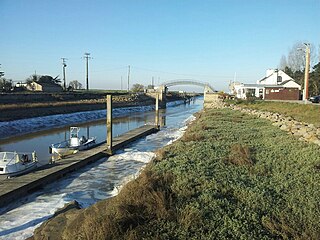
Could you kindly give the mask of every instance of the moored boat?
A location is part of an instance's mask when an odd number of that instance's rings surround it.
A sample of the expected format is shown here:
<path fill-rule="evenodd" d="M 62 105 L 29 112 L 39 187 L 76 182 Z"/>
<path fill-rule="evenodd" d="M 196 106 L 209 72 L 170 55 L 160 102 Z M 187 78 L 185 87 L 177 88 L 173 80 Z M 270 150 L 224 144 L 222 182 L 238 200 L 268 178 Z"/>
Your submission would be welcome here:
<path fill-rule="evenodd" d="M 20 175 L 28 172 L 36 168 L 38 163 L 36 154 L 35 152 L 29 153 L 6 152 L 0 152 L 0 175 L 1 175 L 9 177 Z"/>
<path fill-rule="evenodd" d="M 96 137 L 93 137 L 87 138 L 83 136 L 79 138 L 79 134 L 80 128 L 78 127 L 70 127 L 70 136 L 68 140 L 53 144 L 49 147 L 49 152 L 52 154 L 57 154 L 61 157 L 62 157 L 76 153 L 79 151 L 85 150 L 90 148 L 96 145 Z"/>

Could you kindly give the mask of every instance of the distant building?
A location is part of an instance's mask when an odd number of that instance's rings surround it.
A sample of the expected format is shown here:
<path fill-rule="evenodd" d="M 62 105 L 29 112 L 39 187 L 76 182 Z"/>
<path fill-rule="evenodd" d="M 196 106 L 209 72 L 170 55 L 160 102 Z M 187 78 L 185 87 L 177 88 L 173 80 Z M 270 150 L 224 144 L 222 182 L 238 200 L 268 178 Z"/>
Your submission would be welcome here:
<path fill-rule="evenodd" d="M 268 69 L 266 73 L 266 77 L 262 78 L 263 79 L 258 80 L 256 84 L 245 84 L 237 82 L 230 84 L 231 91 L 237 98 L 246 99 L 248 95 L 263 99 L 284 100 L 299 100 L 300 94 L 301 86 L 297 83 L 288 75 L 281 70 L 273 69 Z"/>
<path fill-rule="evenodd" d="M 51 92 L 62 92 L 63 90 L 62 86 L 58 84 L 54 83 L 41 83 L 33 81 L 27 87 L 28 90 L 34 91 Z"/>

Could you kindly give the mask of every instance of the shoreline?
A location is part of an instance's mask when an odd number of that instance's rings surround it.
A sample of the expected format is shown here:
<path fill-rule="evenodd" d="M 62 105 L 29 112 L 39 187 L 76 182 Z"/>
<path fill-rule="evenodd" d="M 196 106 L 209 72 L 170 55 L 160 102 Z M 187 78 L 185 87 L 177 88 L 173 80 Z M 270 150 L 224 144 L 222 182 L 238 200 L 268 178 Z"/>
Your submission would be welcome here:
<path fill-rule="evenodd" d="M 182 138 L 173 144 L 157 150 L 157 157 L 146 167 L 138 178 L 125 185 L 117 196 L 97 203 L 87 208 L 79 209 L 67 205 L 64 213 L 58 214 L 44 223 L 34 231 L 34 235 L 29 239 L 41 239 L 45 237 L 56 237 L 67 240 L 70 236 L 89 236 L 93 238 L 128 239 L 155 238 L 159 237 L 181 239 L 196 238 L 209 239 L 213 236 L 220 238 L 270 239 L 285 238 L 301 238 L 316 239 L 320 236 L 319 219 L 319 209 L 312 208 L 317 204 L 318 181 L 319 155 L 313 152 L 320 152 L 320 148 L 313 145 L 304 143 L 280 130 L 267 120 L 258 118 L 230 109 L 209 109 L 197 114 L 197 120 L 192 123 Z M 302 148 L 305 154 L 302 158 L 300 154 Z M 297 212 L 292 213 L 292 206 Z M 293 206 L 285 204 L 289 201 Z M 284 213 L 286 218 L 281 221 Z M 302 218 L 297 218 L 296 213 Z"/>
<path fill-rule="evenodd" d="M 0 117 L 0 122 L 7 122 L 17 120 L 60 114 L 65 114 L 70 113 L 90 111 L 98 110 L 102 110 L 106 108 L 105 98 L 101 98 L 99 99 L 85 99 L 73 101 L 60 101 L 36 103 L 32 102 L 28 103 L 20 103 L 16 104 L 10 103 L 0 105 L 1 114 Z M 113 96 L 113 107 L 116 108 L 128 107 L 141 106 L 146 106 L 154 104 L 155 100 L 149 97 L 145 96 L 133 96 L 135 97 L 129 96 Z"/>

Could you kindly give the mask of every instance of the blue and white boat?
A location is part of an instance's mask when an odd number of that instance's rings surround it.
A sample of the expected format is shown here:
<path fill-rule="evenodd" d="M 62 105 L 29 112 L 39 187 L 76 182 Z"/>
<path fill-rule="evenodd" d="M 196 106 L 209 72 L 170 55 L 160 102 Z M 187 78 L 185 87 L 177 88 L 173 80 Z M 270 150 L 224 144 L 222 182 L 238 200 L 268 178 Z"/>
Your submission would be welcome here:
<path fill-rule="evenodd" d="M 49 147 L 49 152 L 52 154 L 57 154 L 61 157 L 77 153 L 79 151 L 85 150 L 91 148 L 96 145 L 96 137 L 91 137 L 87 139 L 87 138 L 83 136 L 79 138 L 78 133 L 79 135 L 80 128 L 78 127 L 70 127 L 70 136 L 68 140 L 53 144 Z"/>

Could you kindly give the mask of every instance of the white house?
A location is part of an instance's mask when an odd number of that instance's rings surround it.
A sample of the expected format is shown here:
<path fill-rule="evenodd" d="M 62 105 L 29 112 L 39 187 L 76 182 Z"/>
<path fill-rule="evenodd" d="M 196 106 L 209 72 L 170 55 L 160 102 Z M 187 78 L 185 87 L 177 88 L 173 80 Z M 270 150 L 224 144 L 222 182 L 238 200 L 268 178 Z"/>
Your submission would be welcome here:
<path fill-rule="evenodd" d="M 230 89 L 233 94 L 238 98 L 246 99 L 248 94 L 254 96 L 258 98 L 265 99 L 266 92 L 268 95 L 270 91 L 266 91 L 266 88 L 271 89 L 271 88 L 284 89 L 293 89 L 297 91 L 301 91 L 301 86 L 294 81 L 291 77 L 281 70 L 275 69 L 269 69 L 266 71 L 266 75 L 263 79 L 258 80 L 256 84 L 245 84 L 237 82 L 230 84 Z"/>
<path fill-rule="evenodd" d="M 272 85 L 281 85 L 286 84 L 287 88 L 288 87 L 300 88 L 298 89 L 301 90 L 301 86 L 294 81 L 295 80 L 281 70 L 275 69 L 268 69 L 266 72 L 266 77 L 262 78 L 262 79 L 257 81 L 257 84 Z"/>

